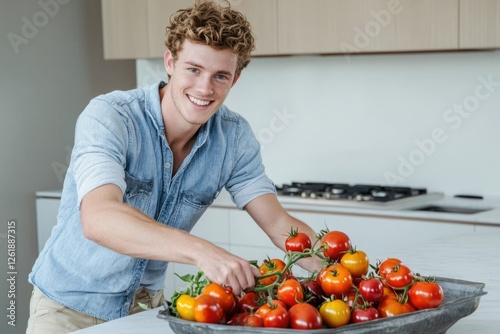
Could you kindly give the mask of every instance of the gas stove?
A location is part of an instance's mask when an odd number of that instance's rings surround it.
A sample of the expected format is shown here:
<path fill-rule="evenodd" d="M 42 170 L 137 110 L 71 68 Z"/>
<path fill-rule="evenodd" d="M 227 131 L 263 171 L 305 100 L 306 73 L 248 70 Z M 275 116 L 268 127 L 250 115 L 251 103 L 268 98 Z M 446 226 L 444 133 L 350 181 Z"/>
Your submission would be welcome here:
<path fill-rule="evenodd" d="M 326 183 L 319 182 L 292 182 L 289 184 L 284 184 L 276 187 L 278 195 L 282 202 L 295 203 L 307 203 L 311 204 L 345 206 L 351 207 L 382 208 L 394 208 L 398 207 L 405 208 L 430 200 L 442 198 L 444 194 L 438 193 L 428 193 L 426 188 L 416 188 L 400 186 L 373 185 L 367 184 Z"/>

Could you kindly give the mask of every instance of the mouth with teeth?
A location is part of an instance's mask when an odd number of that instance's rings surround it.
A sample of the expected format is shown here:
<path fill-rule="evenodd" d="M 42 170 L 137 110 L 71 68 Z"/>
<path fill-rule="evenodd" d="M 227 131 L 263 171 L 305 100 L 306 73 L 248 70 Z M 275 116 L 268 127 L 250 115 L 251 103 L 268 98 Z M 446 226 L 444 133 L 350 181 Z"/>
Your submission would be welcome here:
<path fill-rule="evenodd" d="M 203 100 L 195 98 L 189 95 L 188 96 L 189 100 L 193 103 L 199 106 L 205 106 L 209 105 L 212 101 L 207 100 Z"/>

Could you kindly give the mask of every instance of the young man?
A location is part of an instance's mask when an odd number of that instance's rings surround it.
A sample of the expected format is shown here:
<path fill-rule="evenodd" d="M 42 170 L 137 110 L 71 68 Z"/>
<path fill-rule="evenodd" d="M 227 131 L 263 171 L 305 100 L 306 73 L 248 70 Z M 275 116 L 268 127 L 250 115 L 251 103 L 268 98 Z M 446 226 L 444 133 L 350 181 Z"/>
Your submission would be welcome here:
<path fill-rule="evenodd" d="M 205 240 L 187 233 L 224 187 L 228 190 L 237 206 L 245 210 L 266 233 L 277 247 L 284 248 L 285 235 L 293 226 L 315 238 L 314 232 L 306 225 L 287 214 L 276 198 L 274 185 L 265 173 L 260 154 L 259 144 L 246 121 L 222 104 L 248 62 L 254 43 L 249 24 L 240 13 L 209 1 L 199 1 L 192 7 L 178 12 L 167 31 L 164 63 L 169 80 L 149 87 L 123 92 L 116 91 L 93 99 L 78 119 L 71 161 L 65 181 L 57 225 L 35 265 L 29 279 L 34 286 L 28 329 L 29 333 L 63 333 L 127 315 L 134 310 L 138 300 L 155 307 L 160 304 L 167 262 L 176 262 L 196 265 L 212 281 L 231 286 L 236 294 L 254 285 L 258 270 L 245 260 Z M 307 270 L 319 269 L 318 263 L 311 259 L 302 263 Z"/>

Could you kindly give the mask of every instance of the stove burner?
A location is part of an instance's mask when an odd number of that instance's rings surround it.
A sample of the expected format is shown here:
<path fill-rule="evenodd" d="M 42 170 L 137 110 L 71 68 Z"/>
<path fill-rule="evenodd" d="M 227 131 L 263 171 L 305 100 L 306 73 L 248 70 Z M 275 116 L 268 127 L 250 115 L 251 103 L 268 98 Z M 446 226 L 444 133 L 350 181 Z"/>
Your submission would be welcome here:
<path fill-rule="evenodd" d="M 278 195 L 287 196 L 296 196 L 304 198 L 315 199 L 342 200 L 364 202 L 387 202 L 399 199 L 426 194 L 427 190 L 423 188 L 397 187 L 392 186 L 372 185 L 360 184 L 356 185 L 352 185 L 340 183 L 301 182 L 300 182 L 293 182 L 290 184 L 284 184 L 280 187 L 276 187 Z"/>

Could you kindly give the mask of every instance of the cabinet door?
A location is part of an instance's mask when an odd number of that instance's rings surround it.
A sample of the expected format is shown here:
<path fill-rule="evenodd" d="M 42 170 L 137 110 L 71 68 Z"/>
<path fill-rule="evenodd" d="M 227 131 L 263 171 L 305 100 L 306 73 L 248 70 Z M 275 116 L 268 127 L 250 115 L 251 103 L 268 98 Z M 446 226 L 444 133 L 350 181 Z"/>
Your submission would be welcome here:
<path fill-rule="evenodd" d="M 460 0 L 460 49 L 477 48 L 496 48 L 500 47 L 500 0 Z"/>
<path fill-rule="evenodd" d="M 125 59 L 144 58 L 149 56 L 148 24 L 148 6 L 147 1 L 127 0 L 102 0 L 103 43 L 104 45 L 104 59 Z"/>
<path fill-rule="evenodd" d="M 423 0 L 415 1 L 407 0 L 393 1 L 383 0 L 361 1 L 327 0 L 278 0 L 278 39 L 279 43 L 278 52 L 282 54 L 319 53 L 348 53 L 394 51 L 433 50 L 453 49 L 458 47 L 458 0 Z"/>
<path fill-rule="evenodd" d="M 180 9 L 188 7 L 194 4 L 194 0 L 147 0 L 148 6 L 148 19 L 147 23 L 148 37 L 148 57 L 153 58 L 162 58 L 166 49 L 165 44 L 166 28 L 170 23 L 170 17 Z"/>
<path fill-rule="evenodd" d="M 256 45 L 253 55 L 276 55 L 278 51 L 278 45 L 277 40 L 278 36 L 277 23 L 277 0 L 230 0 L 231 6 L 245 15 L 250 23 L 253 31 Z"/>

